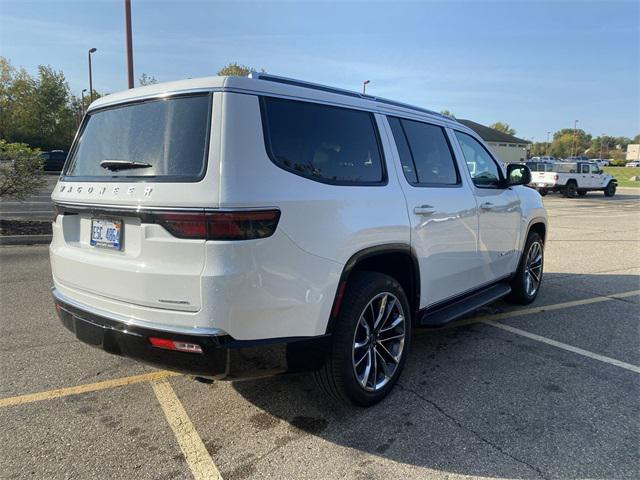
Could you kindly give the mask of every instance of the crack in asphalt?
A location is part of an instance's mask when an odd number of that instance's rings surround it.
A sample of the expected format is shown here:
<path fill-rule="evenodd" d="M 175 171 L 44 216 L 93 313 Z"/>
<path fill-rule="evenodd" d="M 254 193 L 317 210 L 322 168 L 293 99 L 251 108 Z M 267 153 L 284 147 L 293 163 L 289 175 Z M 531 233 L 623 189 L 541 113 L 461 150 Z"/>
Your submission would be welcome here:
<path fill-rule="evenodd" d="M 518 463 L 527 467 L 535 472 L 541 478 L 545 480 L 549 480 L 538 467 L 518 458 L 506 451 L 501 447 L 483 436 L 474 430 L 464 425 L 454 417 L 448 413 L 433 401 L 427 398 L 418 392 L 397 382 L 396 386 L 401 388 L 401 390 L 414 394 L 416 397 L 430 405 L 446 418 L 453 423 L 459 428 L 472 434 L 476 439 L 489 446 L 503 455 L 513 460 Z"/>

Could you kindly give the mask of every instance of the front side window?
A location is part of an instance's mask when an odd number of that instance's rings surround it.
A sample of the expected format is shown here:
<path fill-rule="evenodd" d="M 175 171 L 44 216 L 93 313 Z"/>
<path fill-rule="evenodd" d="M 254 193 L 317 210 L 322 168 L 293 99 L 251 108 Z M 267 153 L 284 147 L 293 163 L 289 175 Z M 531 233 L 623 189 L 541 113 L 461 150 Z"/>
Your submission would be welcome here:
<path fill-rule="evenodd" d="M 598 165 L 594 164 L 593 163 L 590 167 L 591 173 L 595 174 L 599 174 L 600 172 L 600 168 Z"/>
<path fill-rule="evenodd" d="M 469 135 L 455 130 L 455 134 L 459 142 L 467 165 L 471 174 L 473 182 L 477 187 L 493 187 L 498 186 L 501 182 L 502 177 L 498 166 L 494 160 L 480 143 L 476 139 Z"/>
<path fill-rule="evenodd" d="M 388 117 L 394 138 L 397 146 L 405 176 L 408 182 L 412 184 L 428 186 L 446 186 L 456 185 L 460 182 L 454 158 L 443 128 L 438 126 L 411 120 Z"/>
<path fill-rule="evenodd" d="M 194 181 L 202 178 L 206 165 L 211 99 L 209 94 L 192 96 L 175 97 L 128 104 L 89 113 L 64 176 L 101 180 L 135 180 Z"/>
<path fill-rule="evenodd" d="M 301 176 L 325 183 L 335 184 L 370 185 L 382 183 L 385 179 L 378 139 L 372 114 L 368 112 L 319 104 L 263 96 L 261 104 L 267 152 L 274 163 L 284 169 Z"/>

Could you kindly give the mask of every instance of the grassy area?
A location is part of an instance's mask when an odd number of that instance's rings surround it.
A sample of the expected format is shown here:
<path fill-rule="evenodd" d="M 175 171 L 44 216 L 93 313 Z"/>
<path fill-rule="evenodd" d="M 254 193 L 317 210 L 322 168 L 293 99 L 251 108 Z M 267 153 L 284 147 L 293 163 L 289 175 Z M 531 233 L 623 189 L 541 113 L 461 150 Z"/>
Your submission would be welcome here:
<path fill-rule="evenodd" d="M 605 172 L 613 176 L 617 179 L 619 187 L 635 187 L 640 188 L 640 181 L 633 181 L 629 180 L 630 177 L 635 176 L 640 176 L 640 168 L 614 167 L 604 167 Z"/>

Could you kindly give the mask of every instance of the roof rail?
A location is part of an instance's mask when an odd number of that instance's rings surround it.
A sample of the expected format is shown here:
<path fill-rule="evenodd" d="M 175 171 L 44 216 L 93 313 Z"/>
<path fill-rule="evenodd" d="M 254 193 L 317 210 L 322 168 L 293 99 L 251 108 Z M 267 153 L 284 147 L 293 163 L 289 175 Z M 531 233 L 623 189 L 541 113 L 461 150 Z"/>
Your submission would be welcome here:
<path fill-rule="evenodd" d="M 360 93 L 348 90 L 285 77 L 273 75 L 261 72 L 251 71 L 248 75 L 249 78 L 302 87 L 351 97 L 365 99 L 392 106 L 417 111 L 444 118 L 450 121 L 458 122 L 455 118 L 450 117 L 431 110 L 404 103 Z"/>

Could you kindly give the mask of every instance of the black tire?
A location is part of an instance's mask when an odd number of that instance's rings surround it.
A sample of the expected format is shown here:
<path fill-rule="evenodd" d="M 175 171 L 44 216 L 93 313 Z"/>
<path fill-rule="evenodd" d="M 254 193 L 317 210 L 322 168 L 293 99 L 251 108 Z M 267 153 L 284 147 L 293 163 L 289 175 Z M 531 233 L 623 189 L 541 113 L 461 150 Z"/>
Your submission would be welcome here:
<path fill-rule="evenodd" d="M 577 196 L 578 192 L 577 185 L 574 181 L 569 181 L 571 182 L 568 182 L 564 189 L 563 193 L 565 197 L 570 198 L 574 198 Z"/>
<path fill-rule="evenodd" d="M 365 407 L 371 406 L 382 400 L 391 390 L 400 376 L 409 351 L 411 335 L 411 312 L 406 295 L 399 283 L 392 277 L 374 272 L 356 272 L 350 277 L 333 332 L 331 351 L 323 367 L 314 374 L 314 378 L 321 388 L 332 398 L 339 401 Z M 367 390 L 357 379 L 355 362 L 356 350 L 353 345 L 357 340 L 357 328 L 360 328 L 360 318 L 371 302 L 384 293 L 389 293 L 397 299 L 404 317 L 404 342 L 399 352 L 399 359 L 393 372 L 388 379 L 382 368 L 379 373 L 383 375 L 383 379 L 387 382 L 376 390 Z M 366 373 L 363 377 L 367 386 L 369 377 Z M 373 384 L 379 378 L 374 374 Z M 378 357 L 373 352 L 376 362 Z M 399 310 L 396 319 L 401 314 Z M 366 351 L 370 347 L 363 347 Z"/>
<path fill-rule="evenodd" d="M 578 189 L 577 194 L 582 197 L 587 195 L 587 190 L 579 190 Z"/>
<path fill-rule="evenodd" d="M 611 181 L 604 190 L 604 195 L 607 197 L 612 197 L 615 195 L 617 186 L 615 182 Z"/>
<path fill-rule="evenodd" d="M 517 270 L 511 282 L 512 291 L 506 298 L 507 302 L 523 305 L 529 304 L 535 300 L 542 284 L 544 260 L 544 245 L 542 239 L 538 233 L 534 232 L 530 232 L 527 239 Z M 540 257 L 539 280 L 534 292 L 531 292 L 527 285 L 527 275 L 529 267 L 528 260 L 534 244 L 539 245 L 541 258 Z"/>
<path fill-rule="evenodd" d="M 538 191 L 541 196 L 546 196 L 548 194 L 548 190 L 545 188 L 540 188 Z"/>

